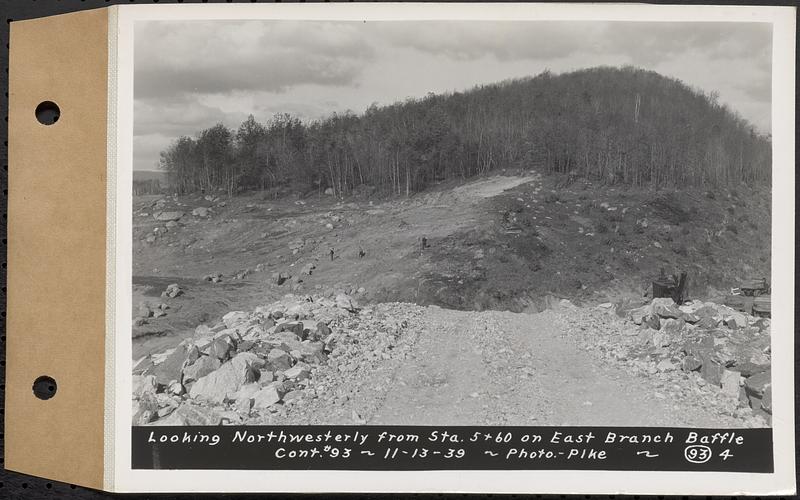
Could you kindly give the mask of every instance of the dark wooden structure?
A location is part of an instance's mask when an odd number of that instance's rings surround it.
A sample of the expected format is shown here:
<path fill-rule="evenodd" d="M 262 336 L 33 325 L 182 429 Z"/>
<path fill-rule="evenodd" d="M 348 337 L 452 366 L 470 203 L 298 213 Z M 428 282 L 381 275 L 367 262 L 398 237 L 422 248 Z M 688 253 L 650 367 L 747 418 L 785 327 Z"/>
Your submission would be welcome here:
<path fill-rule="evenodd" d="M 668 276 L 664 274 L 664 270 L 662 269 L 659 277 L 652 282 L 653 298 L 658 298 L 665 297 L 672 298 L 676 304 L 682 304 L 686 298 L 687 272 L 682 272 L 678 275 Z"/>

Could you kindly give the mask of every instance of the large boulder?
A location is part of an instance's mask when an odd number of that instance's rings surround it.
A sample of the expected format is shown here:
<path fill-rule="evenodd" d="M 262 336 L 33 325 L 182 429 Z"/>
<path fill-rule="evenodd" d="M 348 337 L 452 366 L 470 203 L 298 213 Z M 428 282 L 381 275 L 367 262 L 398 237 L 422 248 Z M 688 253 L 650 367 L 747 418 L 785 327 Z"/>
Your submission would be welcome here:
<path fill-rule="evenodd" d="M 736 311 L 732 311 L 726 316 L 724 320 L 727 327 L 733 329 L 743 328 L 748 325 L 747 316 L 740 312 Z"/>
<path fill-rule="evenodd" d="M 258 376 L 258 370 L 254 369 L 251 362 L 249 356 L 258 357 L 251 353 L 241 353 L 215 371 L 197 380 L 190 390 L 190 397 L 214 403 L 222 403 L 232 394 L 239 390 L 243 384 L 255 381 Z"/>
<path fill-rule="evenodd" d="M 248 378 L 253 379 L 248 381 L 258 380 L 258 371 L 266 366 L 266 362 L 256 354 L 251 352 L 243 352 L 236 355 L 231 362 L 239 369 L 246 369 Z"/>
<path fill-rule="evenodd" d="M 675 339 L 679 338 L 681 334 L 684 329 L 685 324 L 684 320 L 679 318 L 677 319 L 670 318 L 662 322 L 661 325 L 660 331 L 674 340 Z"/>
<path fill-rule="evenodd" d="M 268 353 L 267 360 L 267 364 L 268 368 L 274 371 L 284 371 L 290 368 L 291 364 L 291 359 L 288 353 L 280 349 L 274 348 Z"/>
<path fill-rule="evenodd" d="M 208 349 L 208 355 L 223 362 L 227 360 L 234 349 L 233 343 L 228 336 L 214 339 Z"/>
<path fill-rule="evenodd" d="M 721 384 L 722 375 L 725 370 L 724 367 L 710 356 L 705 356 L 702 360 L 702 365 L 700 368 L 700 373 L 703 379 L 707 381 L 711 385 L 719 387 Z"/>
<path fill-rule="evenodd" d="M 715 329 L 719 325 L 719 321 L 710 316 L 705 316 L 698 319 L 700 320 L 694 324 L 699 328 L 709 330 Z"/>
<path fill-rule="evenodd" d="M 311 342 L 303 342 L 299 350 L 301 354 L 301 359 L 305 362 L 319 364 L 323 363 L 328 359 L 324 352 L 325 343 L 318 341 L 313 341 Z"/>
<path fill-rule="evenodd" d="M 306 379 L 310 377 L 310 367 L 304 363 L 300 362 L 295 365 L 284 372 L 284 376 L 288 379 L 295 380 L 297 381 Z"/>
<path fill-rule="evenodd" d="M 302 338 L 304 330 L 304 325 L 302 322 L 294 321 L 286 322 L 279 323 L 275 325 L 273 333 L 277 334 L 284 332 L 290 332 L 295 335 L 299 338 Z"/>
<path fill-rule="evenodd" d="M 741 377 L 739 372 L 723 369 L 720 379 L 720 383 L 723 393 L 734 398 L 738 398 L 740 389 L 740 383 Z"/>
<path fill-rule="evenodd" d="M 652 309 L 654 313 L 663 318 L 668 318 L 677 319 L 682 317 L 684 313 L 682 312 L 671 298 L 654 298 L 651 304 Z"/>
<path fill-rule="evenodd" d="M 209 356 L 202 356 L 192 364 L 183 368 L 183 383 L 186 384 L 192 383 L 220 368 L 221 362 L 216 358 Z"/>
<path fill-rule="evenodd" d="M 682 360 L 681 369 L 686 372 L 690 372 L 701 369 L 702 364 L 702 360 L 692 355 L 688 355 Z"/>
<path fill-rule="evenodd" d="M 279 383 L 273 383 L 263 388 L 252 396 L 252 409 L 263 409 L 268 407 L 281 401 L 281 396 L 278 390 Z"/>
<path fill-rule="evenodd" d="M 270 342 L 276 344 L 282 349 L 288 352 L 292 350 L 296 350 L 300 349 L 300 345 L 301 343 L 298 337 L 294 333 L 290 332 L 283 332 L 272 335 Z"/>
<path fill-rule="evenodd" d="M 154 213 L 154 218 L 159 221 L 176 221 L 184 216 L 184 212 L 178 211 L 163 211 Z"/>
<path fill-rule="evenodd" d="M 151 372 L 156 378 L 157 383 L 161 385 L 166 385 L 175 380 L 180 380 L 181 371 L 188 356 L 189 350 L 186 344 L 182 343 L 175 348 L 164 360 L 153 367 Z"/>
<path fill-rule="evenodd" d="M 235 402 L 235 406 L 238 411 L 245 414 L 249 412 L 252 406 L 253 401 L 252 399 L 255 394 L 261 390 L 261 384 L 253 382 L 255 383 L 250 383 L 243 386 L 231 397 Z"/>
<path fill-rule="evenodd" d="M 754 396 L 758 398 L 763 398 L 767 388 L 771 386 L 771 370 L 767 370 L 767 371 L 753 375 L 745 380 L 745 389 L 748 395 Z"/>
<path fill-rule="evenodd" d="M 654 330 L 660 330 L 661 324 L 660 317 L 656 314 L 650 314 L 643 319 L 643 324 L 650 328 Z"/>

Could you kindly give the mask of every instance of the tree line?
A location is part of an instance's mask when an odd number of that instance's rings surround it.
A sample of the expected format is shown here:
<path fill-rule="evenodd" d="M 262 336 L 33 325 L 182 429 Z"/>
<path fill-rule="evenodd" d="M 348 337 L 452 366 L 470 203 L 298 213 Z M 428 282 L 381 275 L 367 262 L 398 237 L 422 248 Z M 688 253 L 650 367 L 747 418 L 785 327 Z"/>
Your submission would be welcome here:
<path fill-rule="evenodd" d="M 167 172 L 170 185 L 179 192 L 223 190 L 230 194 L 249 189 L 263 189 L 293 183 L 320 191 L 330 188 L 338 195 L 347 195 L 360 185 L 370 185 L 385 193 L 408 196 L 442 180 L 469 177 L 502 168 L 537 168 L 544 171 L 642 187 L 720 186 L 741 183 L 769 183 L 771 178 L 771 137 L 758 132 L 750 123 L 718 101 L 718 95 L 690 88 L 681 81 L 631 67 L 620 68 L 600 67 L 558 75 L 545 72 L 536 76 L 479 86 L 467 91 L 425 96 L 384 106 L 372 105 L 363 114 L 335 113 L 324 119 L 304 122 L 287 114 L 278 114 L 262 125 L 251 115 L 234 131 L 218 123 L 193 137 L 178 137 L 160 156 L 159 167 Z"/>

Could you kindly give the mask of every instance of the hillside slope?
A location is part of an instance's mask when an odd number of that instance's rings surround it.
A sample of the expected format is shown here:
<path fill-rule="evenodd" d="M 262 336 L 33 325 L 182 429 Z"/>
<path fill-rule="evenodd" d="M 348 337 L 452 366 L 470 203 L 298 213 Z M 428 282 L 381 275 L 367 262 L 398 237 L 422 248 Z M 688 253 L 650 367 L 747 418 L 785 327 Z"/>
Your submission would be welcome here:
<path fill-rule="evenodd" d="M 770 276 L 770 197 L 767 189 L 741 187 L 711 191 L 650 191 L 604 186 L 531 172 L 524 175 L 495 176 L 463 184 L 449 183 L 409 199 L 382 201 L 355 198 L 345 204 L 332 197 L 266 199 L 257 193 L 224 200 L 212 197 L 136 197 L 134 209 L 134 316 L 141 301 L 155 307 L 165 299 L 158 296 L 170 283 L 178 283 L 186 293 L 169 300 L 165 314 L 133 329 L 138 349 L 145 352 L 175 343 L 175 338 L 190 334 L 198 324 L 214 322 L 229 310 L 247 310 L 288 293 L 330 293 L 340 290 L 353 293 L 360 302 L 399 301 L 457 309 L 480 310 L 538 311 L 545 308 L 553 296 L 567 297 L 579 304 L 638 299 L 662 266 L 668 272 L 688 271 L 691 295 L 711 299 L 747 276 Z M 277 273 L 291 277 L 278 285 Z M 419 239 L 427 237 L 428 247 L 422 250 Z M 206 281 L 206 275 L 219 275 L 215 281 Z"/>
<path fill-rule="evenodd" d="M 734 112 L 718 102 L 717 95 L 691 88 L 679 80 L 636 68 L 598 67 L 556 75 L 546 72 L 536 76 L 476 87 L 465 91 L 428 96 L 383 106 L 373 105 L 362 114 L 336 113 L 326 119 L 305 123 L 287 114 L 277 115 L 262 125 L 252 115 L 234 131 L 220 124 L 198 132 L 196 137 L 180 137 L 161 154 L 161 166 L 168 172 L 175 189 L 181 192 L 224 190 L 228 193 L 293 184 L 296 190 L 318 193 L 328 189 L 337 195 L 348 195 L 367 185 L 378 192 L 408 195 L 426 190 L 442 180 L 463 179 L 501 169 L 536 168 L 543 172 L 569 174 L 607 183 L 653 188 L 667 188 L 736 186 L 740 182 L 768 184 L 771 171 L 771 140 Z"/>

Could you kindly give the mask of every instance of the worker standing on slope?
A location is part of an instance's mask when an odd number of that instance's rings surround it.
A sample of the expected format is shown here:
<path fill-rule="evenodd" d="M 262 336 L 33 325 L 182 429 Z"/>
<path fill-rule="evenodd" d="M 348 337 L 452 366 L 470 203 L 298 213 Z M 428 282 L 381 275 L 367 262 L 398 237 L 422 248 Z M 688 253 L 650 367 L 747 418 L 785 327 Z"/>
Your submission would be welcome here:
<path fill-rule="evenodd" d="M 362 246 L 359 246 L 359 249 L 358 254 L 360 259 L 364 257 L 366 255 L 365 251 Z"/>
<path fill-rule="evenodd" d="M 329 253 L 330 257 L 330 260 L 333 261 L 334 259 L 334 248 L 332 247 L 330 247 Z"/>

